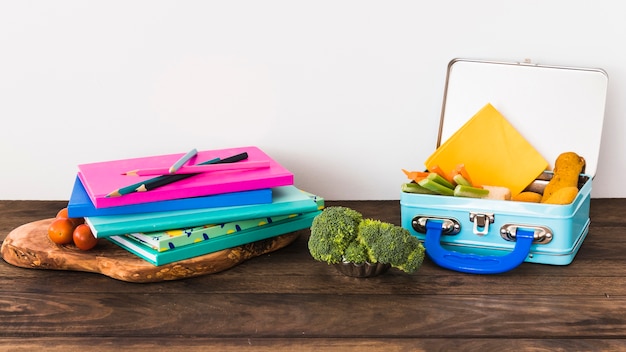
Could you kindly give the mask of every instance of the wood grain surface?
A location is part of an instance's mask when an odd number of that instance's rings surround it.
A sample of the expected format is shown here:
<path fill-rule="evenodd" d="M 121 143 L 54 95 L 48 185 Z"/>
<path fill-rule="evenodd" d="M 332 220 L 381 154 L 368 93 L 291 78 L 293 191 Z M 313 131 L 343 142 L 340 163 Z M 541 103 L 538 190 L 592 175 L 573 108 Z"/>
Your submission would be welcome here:
<path fill-rule="evenodd" d="M 293 243 L 276 251 L 252 258 L 227 270 L 186 279 L 139 284 L 115 279 L 95 273 L 66 270 L 32 270 L 0 262 L 0 351 L 111 351 L 118 350 L 149 351 L 173 350 L 196 351 L 577 351 L 626 351 L 626 199 L 592 199 L 590 232 L 573 263 L 565 267 L 526 263 L 509 272 L 496 275 L 474 275 L 455 272 L 438 267 L 427 259 L 417 273 L 409 275 L 394 269 L 374 278 L 360 279 L 343 276 L 332 267 L 312 259 L 307 249 L 308 231 L 301 231 Z M 53 216 L 60 202 L 7 202 L 0 202 L 0 239 L 22 224 Z M 345 205 L 361 211 L 365 216 L 400 224 L 400 207 L 398 201 L 328 202 L 326 206 Z"/>
<path fill-rule="evenodd" d="M 84 271 L 102 274 L 119 280 L 142 283 L 181 279 L 219 272 L 233 267 L 250 258 L 277 250 L 291 243 L 297 237 L 298 233 L 293 233 L 275 237 L 236 247 L 160 266 L 156 266 L 119 247 L 105 239 L 99 239 L 97 246 L 89 251 L 82 251 L 72 244 L 64 245 L 57 245 L 48 239 L 47 230 L 54 218 L 50 218 L 21 225 L 9 233 L 4 240 L 0 251 L 3 258 L 6 262 L 20 267 L 39 269 Z"/>

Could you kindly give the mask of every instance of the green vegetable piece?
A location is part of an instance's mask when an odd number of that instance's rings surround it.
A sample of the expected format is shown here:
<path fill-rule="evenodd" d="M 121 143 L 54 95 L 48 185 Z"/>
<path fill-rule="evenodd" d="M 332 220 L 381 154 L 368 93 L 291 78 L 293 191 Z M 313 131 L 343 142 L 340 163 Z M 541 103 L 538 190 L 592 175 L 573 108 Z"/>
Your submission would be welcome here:
<path fill-rule="evenodd" d="M 355 240 L 349 244 L 345 251 L 343 258 L 344 261 L 354 263 L 360 263 L 369 262 L 368 252 L 366 247 L 360 242 Z"/>
<path fill-rule="evenodd" d="M 419 185 L 438 194 L 450 196 L 454 196 L 454 192 L 453 188 L 451 188 L 441 185 L 441 184 L 434 181 L 427 177 L 427 178 L 424 179 L 418 182 Z"/>
<path fill-rule="evenodd" d="M 414 182 L 403 183 L 401 190 L 406 193 L 427 194 L 437 194 L 437 193 L 430 190 L 419 185 L 418 183 Z"/>
<path fill-rule="evenodd" d="M 369 219 L 364 219 L 360 224 L 357 239 L 366 248 L 370 263 L 388 263 L 393 267 L 409 273 L 415 272 L 421 265 L 424 259 L 425 253 L 425 249 L 417 237 L 411 235 L 409 231 L 399 226 L 377 220 Z"/>
<path fill-rule="evenodd" d="M 310 253 L 314 259 L 332 264 L 342 262 L 344 253 L 349 244 L 356 239 L 359 223 L 363 220 L 362 214 L 350 208 L 337 206 L 325 208 L 322 213 L 316 216 L 313 221 L 310 229 L 311 233 L 308 243 Z"/>
<path fill-rule="evenodd" d="M 454 185 L 449 182 L 444 178 L 438 174 L 433 172 L 431 172 L 426 178 L 452 190 L 454 189 L 455 185 Z"/>
<path fill-rule="evenodd" d="M 472 187 L 472 184 L 464 177 L 460 174 L 454 175 L 453 180 L 458 184 L 456 185 L 460 185 Z"/>
<path fill-rule="evenodd" d="M 425 249 L 421 242 L 406 229 L 392 224 L 370 219 L 363 219 L 362 215 L 358 212 L 346 207 L 335 206 L 325 208 L 323 212 L 314 218 L 311 228 L 311 233 L 308 243 L 309 251 L 314 259 L 332 264 L 344 261 L 356 263 L 387 263 L 396 268 L 409 273 L 415 272 L 422 264 L 425 254 Z"/>
<path fill-rule="evenodd" d="M 468 186 L 461 185 L 457 185 L 455 189 L 454 190 L 454 196 L 461 197 L 481 198 L 485 197 L 489 194 L 489 190 L 485 189 Z"/>

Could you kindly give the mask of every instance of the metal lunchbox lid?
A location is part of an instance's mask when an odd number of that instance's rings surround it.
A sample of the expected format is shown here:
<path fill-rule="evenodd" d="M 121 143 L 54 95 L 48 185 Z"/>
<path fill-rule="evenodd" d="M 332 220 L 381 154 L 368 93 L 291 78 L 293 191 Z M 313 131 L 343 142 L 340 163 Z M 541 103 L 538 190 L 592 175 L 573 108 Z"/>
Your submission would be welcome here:
<path fill-rule="evenodd" d="M 543 156 L 552 168 L 555 160 L 562 152 L 573 151 L 584 157 L 586 161 L 585 174 L 595 176 L 598 162 L 608 83 L 608 75 L 604 70 L 595 68 L 582 68 L 538 65 L 527 62 L 504 62 L 463 59 L 453 59 L 448 66 L 437 144 L 437 148 L 461 127 L 487 103 L 491 103 Z"/>

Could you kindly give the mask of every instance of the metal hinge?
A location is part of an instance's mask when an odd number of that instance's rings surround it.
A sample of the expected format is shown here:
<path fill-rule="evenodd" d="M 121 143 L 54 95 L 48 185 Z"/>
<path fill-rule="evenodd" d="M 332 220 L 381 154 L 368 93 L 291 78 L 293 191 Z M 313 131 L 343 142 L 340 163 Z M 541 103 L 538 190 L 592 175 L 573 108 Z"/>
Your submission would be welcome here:
<path fill-rule="evenodd" d="M 502 238 L 508 241 L 515 241 L 516 237 L 516 233 L 518 229 L 522 229 L 533 230 L 533 235 L 534 239 L 533 243 L 540 244 L 546 244 L 550 242 L 553 237 L 553 232 L 548 226 L 528 225 L 510 224 L 506 224 L 501 227 L 500 232 Z"/>
<path fill-rule="evenodd" d="M 453 218 L 447 218 L 428 216 L 417 216 L 412 219 L 412 226 L 415 231 L 422 234 L 426 233 L 426 222 L 429 220 L 437 220 L 442 221 L 442 235 L 455 235 L 460 232 L 461 228 L 459 221 Z"/>

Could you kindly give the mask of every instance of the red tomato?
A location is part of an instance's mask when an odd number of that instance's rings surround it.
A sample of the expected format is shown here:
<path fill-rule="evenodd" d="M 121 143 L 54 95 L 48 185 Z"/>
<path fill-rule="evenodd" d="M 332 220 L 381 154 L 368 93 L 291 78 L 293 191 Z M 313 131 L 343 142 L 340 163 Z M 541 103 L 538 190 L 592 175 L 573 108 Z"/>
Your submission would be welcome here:
<path fill-rule="evenodd" d="M 66 218 L 58 218 L 51 223 L 48 228 L 48 236 L 54 243 L 59 244 L 68 244 L 72 242 L 73 238 L 73 232 L 75 227 L 72 221 Z"/>
<path fill-rule="evenodd" d="M 93 234 L 91 230 L 88 225 L 84 224 L 80 224 L 74 229 L 73 234 L 73 239 L 74 243 L 79 249 L 83 250 L 87 250 L 91 249 L 97 245 L 98 240 Z"/>
<path fill-rule="evenodd" d="M 68 212 L 68 208 L 64 207 L 57 212 L 56 217 L 57 219 L 62 218 L 66 218 L 70 220 L 75 225 L 73 226 L 77 226 L 84 223 L 84 218 L 70 218 Z"/>
<path fill-rule="evenodd" d="M 69 218 L 68 209 L 67 207 L 66 207 L 59 210 L 56 215 L 56 218 Z"/>

